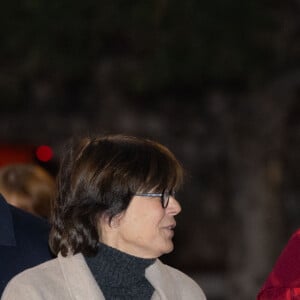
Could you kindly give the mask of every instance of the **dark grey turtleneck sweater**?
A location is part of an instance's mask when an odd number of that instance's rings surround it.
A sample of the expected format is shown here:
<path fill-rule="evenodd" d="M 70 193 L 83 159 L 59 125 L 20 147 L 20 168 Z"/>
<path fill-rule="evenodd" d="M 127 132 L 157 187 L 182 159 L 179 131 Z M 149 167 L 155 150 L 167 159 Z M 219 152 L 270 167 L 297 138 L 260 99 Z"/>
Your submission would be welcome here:
<path fill-rule="evenodd" d="M 102 292 L 107 300 L 130 300 L 134 299 L 139 300 L 145 300 L 150 299 L 154 291 L 153 287 L 145 277 L 145 269 L 149 266 L 154 263 L 155 259 L 145 259 L 133 256 L 125 253 L 101 243 L 100 243 L 96 257 L 85 257 L 87 263 L 95 279 L 99 285 Z"/>

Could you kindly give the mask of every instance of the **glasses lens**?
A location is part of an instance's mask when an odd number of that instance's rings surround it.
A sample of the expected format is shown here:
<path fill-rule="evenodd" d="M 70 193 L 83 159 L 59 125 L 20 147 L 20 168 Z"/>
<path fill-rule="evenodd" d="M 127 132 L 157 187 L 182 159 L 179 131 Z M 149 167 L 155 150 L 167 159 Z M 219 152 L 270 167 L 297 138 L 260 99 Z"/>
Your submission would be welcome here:
<path fill-rule="evenodd" d="M 163 200 L 162 198 L 163 202 L 162 204 L 164 209 L 165 208 L 168 206 L 170 193 L 169 192 L 168 190 L 164 190 L 163 195 Z"/>

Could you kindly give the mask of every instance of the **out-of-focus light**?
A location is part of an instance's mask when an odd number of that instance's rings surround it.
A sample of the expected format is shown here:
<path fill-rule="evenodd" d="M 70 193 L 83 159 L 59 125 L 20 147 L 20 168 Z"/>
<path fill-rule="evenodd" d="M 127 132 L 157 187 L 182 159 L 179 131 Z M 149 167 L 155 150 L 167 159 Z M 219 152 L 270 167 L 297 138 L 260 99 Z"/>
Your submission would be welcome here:
<path fill-rule="evenodd" d="M 43 162 L 47 162 L 51 160 L 53 156 L 53 151 L 51 147 L 46 145 L 40 145 L 42 146 L 38 146 L 36 150 L 36 155 L 37 159 Z"/>
<path fill-rule="evenodd" d="M 27 163 L 32 163 L 34 158 L 34 152 L 35 148 L 33 145 L 15 144 L 0 144 L 0 167 L 8 164 Z"/>

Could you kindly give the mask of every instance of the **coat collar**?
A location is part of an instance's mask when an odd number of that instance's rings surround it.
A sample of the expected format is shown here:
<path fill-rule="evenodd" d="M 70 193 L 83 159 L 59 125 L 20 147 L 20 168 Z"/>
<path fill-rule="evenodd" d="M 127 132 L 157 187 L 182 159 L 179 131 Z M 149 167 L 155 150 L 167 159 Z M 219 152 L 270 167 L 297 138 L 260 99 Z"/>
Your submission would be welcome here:
<path fill-rule="evenodd" d="M 59 252 L 58 256 L 58 260 L 62 270 L 70 294 L 72 299 L 105 300 L 104 296 L 99 287 L 88 267 L 82 254 L 70 255 L 64 258 Z"/>
<path fill-rule="evenodd" d="M 170 299 L 174 300 L 178 299 L 178 297 L 175 291 L 174 284 L 173 280 L 170 274 L 167 270 L 164 264 L 158 259 L 157 259 L 154 264 L 147 268 L 145 276 L 149 281 L 152 285 L 154 287 L 155 291 L 152 297 L 152 300 L 159 300 L 157 299 L 165 300 Z"/>
<path fill-rule="evenodd" d="M 0 245 L 7 246 L 16 246 L 16 242 L 15 238 L 13 222 L 11 213 L 9 205 L 5 200 L 1 194 L 0 197 Z"/>
<path fill-rule="evenodd" d="M 78 254 L 65 257 L 58 253 L 58 260 L 60 265 L 70 293 L 74 299 L 105 300 L 104 296 L 88 267 L 82 254 Z M 161 261 L 157 259 L 154 264 L 147 268 L 145 276 L 154 287 L 155 291 L 151 299 L 154 300 L 164 300 L 171 299 L 175 300 L 178 298 L 174 289 L 173 281 L 170 274 L 169 274 Z"/>

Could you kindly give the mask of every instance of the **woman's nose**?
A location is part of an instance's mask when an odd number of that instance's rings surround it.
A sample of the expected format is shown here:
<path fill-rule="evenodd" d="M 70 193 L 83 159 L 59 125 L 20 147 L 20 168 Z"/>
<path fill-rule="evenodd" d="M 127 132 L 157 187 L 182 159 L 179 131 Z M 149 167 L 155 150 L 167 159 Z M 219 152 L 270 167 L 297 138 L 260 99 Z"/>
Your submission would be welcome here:
<path fill-rule="evenodd" d="M 177 200 L 173 197 L 171 196 L 169 200 L 169 205 L 168 203 L 167 209 L 168 213 L 173 214 L 171 215 L 176 215 L 180 213 L 181 211 L 181 206 Z"/>

